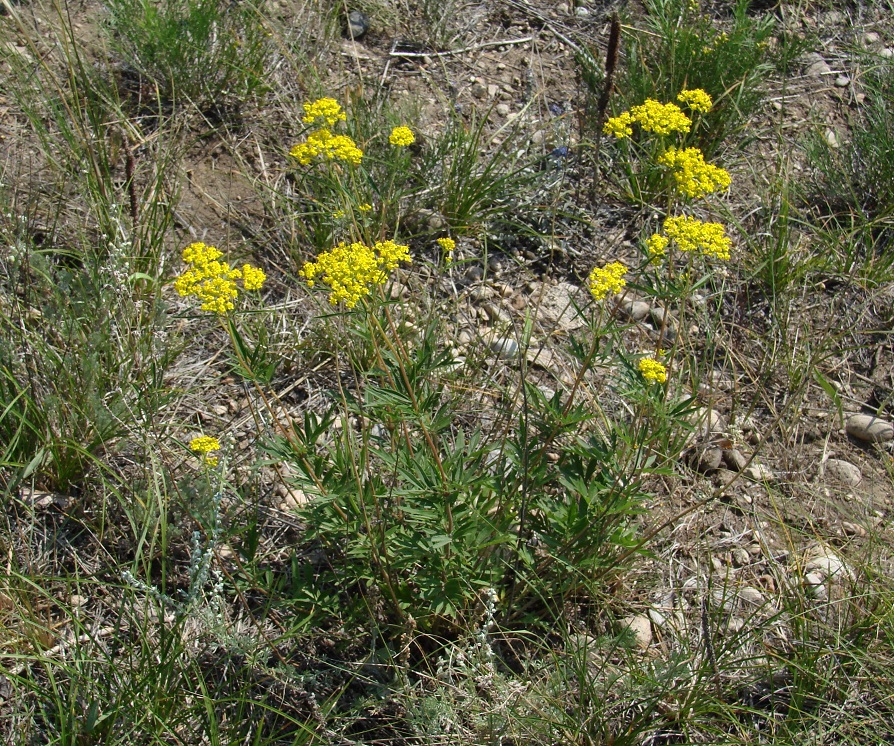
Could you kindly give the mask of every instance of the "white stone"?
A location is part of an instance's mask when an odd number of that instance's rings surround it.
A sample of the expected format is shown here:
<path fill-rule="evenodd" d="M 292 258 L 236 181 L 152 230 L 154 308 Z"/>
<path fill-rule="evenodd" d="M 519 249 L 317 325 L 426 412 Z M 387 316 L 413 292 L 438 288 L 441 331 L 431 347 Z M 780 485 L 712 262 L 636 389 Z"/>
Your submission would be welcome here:
<path fill-rule="evenodd" d="M 652 633 L 651 622 L 647 615 L 637 615 L 623 619 L 620 623 L 622 630 L 628 630 L 633 636 L 636 643 L 639 648 L 644 649 L 648 648 L 652 641 Z"/>
<path fill-rule="evenodd" d="M 865 442 L 884 442 L 894 439 L 894 424 L 873 415 L 863 414 L 854 414 L 849 417 L 846 424 L 846 432 L 855 438 Z"/>

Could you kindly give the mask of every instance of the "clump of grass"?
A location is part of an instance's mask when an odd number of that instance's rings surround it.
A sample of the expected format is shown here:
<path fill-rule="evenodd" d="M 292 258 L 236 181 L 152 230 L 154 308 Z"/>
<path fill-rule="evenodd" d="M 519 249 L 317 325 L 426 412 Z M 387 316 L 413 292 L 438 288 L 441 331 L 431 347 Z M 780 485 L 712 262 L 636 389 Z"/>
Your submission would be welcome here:
<path fill-rule="evenodd" d="M 163 0 L 159 4 L 140 0 L 107 0 L 107 25 L 110 43 L 126 64 L 156 84 L 166 100 L 188 102 L 206 110 L 225 111 L 229 105 L 243 102 L 259 93 L 267 83 L 270 51 L 260 3 L 251 0 L 232 7 L 222 0 Z"/>

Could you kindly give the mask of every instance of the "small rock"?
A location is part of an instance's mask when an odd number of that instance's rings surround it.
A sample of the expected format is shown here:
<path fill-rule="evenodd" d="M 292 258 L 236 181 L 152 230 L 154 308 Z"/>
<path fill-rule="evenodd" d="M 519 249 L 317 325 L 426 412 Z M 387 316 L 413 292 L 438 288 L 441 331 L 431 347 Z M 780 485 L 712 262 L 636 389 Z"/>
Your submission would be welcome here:
<path fill-rule="evenodd" d="M 477 82 L 472 85 L 471 90 L 471 95 L 476 98 L 481 99 L 485 98 L 487 95 L 487 89 L 485 85 L 481 83 Z"/>
<path fill-rule="evenodd" d="M 805 72 L 807 76 L 814 77 L 820 77 L 832 74 L 832 70 L 821 55 L 814 53 L 806 56 L 808 63 Z"/>
<path fill-rule="evenodd" d="M 556 12 L 561 15 L 569 14 L 569 8 L 568 4 L 564 3 L 559 3 L 556 7 Z"/>
<path fill-rule="evenodd" d="M 880 39 L 880 35 L 875 32 L 868 32 L 863 35 L 863 43 L 868 46 L 877 43 Z"/>
<path fill-rule="evenodd" d="M 846 426 L 846 432 L 853 437 L 864 442 L 884 442 L 894 439 L 894 425 L 873 415 L 861 414 L 854 414 L 847 419 Z"/>
<path fill-rule="evenodd" d="M 734 566 L 741 567 L 750 564 L 752 560 L 750 555 L 747 550 L 741 547 L 736 547 L 732 552 L 732 558 Z"/>
<path fill-rule="evenodd" d="M 840 143 L 837 134 L 835 130 L 831 128 L 827 128 L 824 134 L 824 138 L 826 142 L 831 148 L 836 149 L 840 147 Z"/>
<path fill-rule="evenodd" d="M 887 47 L 882 49 L 879 53 L 881 57 L 888 59 L 894 57 L 894 49 L 890 48 L 891 47 Z"/>
<path fill-rule="evenodd" d="M 852 577 L 850 570 L 842 559 L 832 552 L 819 547 L 815 549 L 805 565 L 805 573 L 818 575 L 823 578 L 834 578 L 842 580 Z"/>
<path fill-rule="evenodd" d="M 500 358 L 506 360 L 513 360 L 519 355 L 519 345 L 515 340 L 505 337 L 501 337 L 493 340 L 489 343 L 489 349 Z"/>
<path fill-rule="evenodd" d="M 587 8 L 582 6 L 575 9 L 575 15 L 582 18 L 590 17 L 591 11 Z"/>
<path fill-rule="evenodd" d="M 621 629 L 629 631 L 632 635 L 637 645 L 640 649 L 644 649 L 648 648 L 652 641 L 652 635 L 651 622 L 648 616 L 644 615 L 637 615 L 622 619 L 620 625 Z"/>
<path fill-rule="evenodd" d="M 694 425 L 698 434 L 705 435 L 725 433 L 728 427 L 726 419 L 721 413 L 714 409 L 708 408 L 698 408 L 691 413 L 688 418 L 690 422 Z"/>
<path fill-rule="evenodd" d="M 486 285 L 479 285 L 471 290 L 470 297 L 474 302 L 482 303 L 491 299 L 494 295 L 494 290 Z"/>
<path fill-rule="evenodd" d="M 745 587 L 740 589 L 738 595 L 741 600 L 746 603 L 757 607 L 762 606 L 766 603 L 766 599 L 761 591 L 753 587 Z"/>
<path fill-rule="evenodd" d="M 690 462 L 696 470 L 703 474 L 707 474 L 717 470 L 722 462 L 723 452 L 721 448 L 710 445 L 706 447 L 698 447 L 693 451 Z"/>
<path fill-rule="evenodd" d="M 457 339 L 460 346 L 466 346 L 472 342 L 473 336 L 468 330 L 464 329 L 459 332 Z"/>
<path fill-rule="evenodd" d="M 835 78 L 834 83 L 836 87 L 847 87 L 851 82 L 849 77 L 845 75 L 840 75 Z"/>
<path fill-rule="evenodd" d="M 510 105 L 503 103 L 496 105 L 495 109 L 498 115 L 505 117 L 509 115 L 511 110 Z"/>
<path fill-rule="evenodd" d="M 508 313 L 495 304 L 490 302 L 482 304 L 482 309 L 492 323 L 507 323 L 511 321 Z"/>
<path fill-rule="evenodd" d="M 862 473 L 858 467 L 846 461 L 832 458 L 826 461 L 821 467 L 821 476 L 829 480 L 837 482 L 848 487 L 855 487 L 862 481 Z"/>
<path fill-rule="evenodd" d="M 347 36 L 355 41 L 360 38 L 369 30 L 369 19 L 364 13 L 358 10 L 353 10 L 349 12 L 347 19 Z"/>
<path fill-rule="evenodd" d="M 291 511 L 302 507 L 310 502 L 309 498 L 302 490 L 286 488 L 282 494 L 283 498 L 279 505 L 279 509 L 285 512 Z"/>
<path fill-rule="evenodd" d="M 495 84 L 489 84 L 487 87 L 487 94 L 488 98 L 495 98 L 499 92 L 499 87 Z"/>
<path fill-rule="evenodd" d="M 671 334 L 675 333 L 677 326 L 676 320 L 672 314 L 660 306 L 650 307 L 650 315 L 654 325 L 657 330 L 664 329 Z"/>
<path fill-rule="evenodd" d="M 745 477 L 754 481 L 765 482 L 773 481 L 775 477 L 774 473 L 767 467 L 762 464 L 752 464 L 744 469 L 743 473 Z"/>
<path fill-rule="evenodd" d="M 828 593 L 822 576 L 816 573 L 807 573 L 803 578 L 809 594 L 814 598 L 821 601 L 825 601 L 828 597 Z"/>
<path fill-rule="evenodd" d="M 725 449 L 722 453 L 723 463 L 732 471 L 739 472 L 746 468 L 747 459 L 738 449 Z"/>
<path fill-rule="evenodd" d="M 726 625 L 726 631 L 731 634 L 737 634 L 743 629 L 745 625 L 745 621 L 738 617 L 730 617 Z"/>
<path fill-rule="evenodd" d="M 634 321 L 642 321 L 649 315 L 651 308 L 647 302 L 636 300 L 627 300 L 622 303 L 620 308 L 624 315 Z"/>
<path fill-rule="evenodd" d="M 87 603 L 89 597 L 73 594 L 70 598 L 70 602 L 71 606 L 76 607 L 82 606 Z"/>

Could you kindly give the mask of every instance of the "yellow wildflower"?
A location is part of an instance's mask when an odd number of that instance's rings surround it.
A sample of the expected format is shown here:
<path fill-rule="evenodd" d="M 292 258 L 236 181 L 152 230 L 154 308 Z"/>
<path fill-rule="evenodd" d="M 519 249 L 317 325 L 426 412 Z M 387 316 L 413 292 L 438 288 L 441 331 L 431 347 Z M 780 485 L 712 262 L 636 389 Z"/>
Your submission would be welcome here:
<path fill-rule="evenodd" d="M 361 212 L 368 212 L 372 210 L 373 208 L 371 204 L 367 203 L 363 203 L 359 205 L 357 209 Z"/>
<path fill-rule="evenodd" d="M 403 147 L 411 145 L 415 140 L 415 136 L 411 129 L 405 126 L 398 126 L 393 129 L 389 137 L 389 142 L 393 145 L 399 147 Z"/>
<path fill-rule="evenodd" d="M 730 260 L 731 239 L 725 235 L 725 227 L 719 223 L 704 222 L 688 216 L 668 217 L 664 223 L 664 230 L 668 238 L 674 240 L 677 246 L 684 252 L 699 251 L 706 256 L 718 259 Z"/>
<path fill-rule="evenodd" d="M 266 278 L 263 271 L 245 263 L 242 270 L 231 268 L 228 263 L 217 261 L 223 255 L 216 247 L 207 245 L 201 242 L 195 242 L 185 248 L 182 255 L 184 261 L 191 266 L 174 281 L 175 290 L 181 297 L 192 296 L 201 301 L 201 309 L 222 315 L 234 309 L 234 301 L 238 296 L 236 280 L 242 279 L 245 290 L 259 290 Z"/>
<path fill-rule="evenodd" d="M 443 237 L 436 240 L 445 253 L 445 262 L 450 264 L 453 260 L 453 253 L 455 249 L 455 241 L 451 238 L 447 237 Z"/>
<path fill-rule="evenodd" d="M 340 105 L 333 98 L 321 98 L 313 102 L 303 104 L 305 112 L 302 121 L 307 124 L 314 124 L 319 119 L 323 119 L 328 126 L 334 126 L 337 122 L 346 120 L 346 115 L 342 110 Z"/>
<path fill-rule="evenodd" d="M 248 291 L 259 290 L 263 285 L 266 279 L 266 275 L 261 269 L 253 267 L 248 264 L 244 264 L 242 268 L 242 277 L 244 289 Z"/>
<path fill-rule="evenodd" d="M 220 443 L 218 439 L 210 436 L 198 436 L 190 441 L 189 448 L 194 452 L 202 456 L 204 465 L 213 467 L 218 464 L 218 456 L 213 456 L 209 455 L 211 452 L 220 450 Z"/>
<path fill-rule="evenodd" d="M 616 117 L 609 118 L 606 122 L 603 128 L 603 133 L 609 135 L 614 135 L 616 138 L 621 139 L 631 136 L 633 132 L 631 125 L 636 121 L 634 117 L 628 110 Z"/>
<path fill-rule="evenodd" d="M 690 131 L 691 121 L 682 111 L 679 107 L 672 103 L 662 104 L 652 99 L 646 99 L 644 104 L 632 108 L 630 112 L 635 120 L 645 131 L 663 135 L 675 132 L 687 133 Z"/>
<path fill-rule="evenodd" d="M 659 234 L 653 234 L 646 242 L 647 251 L 652 261 L 658 261 L 664 257 L 669 240 L 666 236 Z"/>
<path fill-rule="evenodd" d="M 702 112 L 707 112 L 711 110 L 713 103 L 711 96 L 702 89 L 694 89 L 690 90 L 683 90 L 677 95 L 677 100 L 689 106 L 693 111 Z"/>
<path fill-rule="evenodd" d="M 383 285 L 387 280 L 388 274 L 396 268 L 400 262 L 411 262 L 408 246 L 389 241 L 379 242 L 370 247 L 358 242 L 349 245 L 341 243 L 330 251 L 322 252 L 314 262 L 307 262 L 299 272 L 306 280 L 309 287 L 313 287 L 318 279 L 330 288 L 329 302 L 334 306 L 343 301 L 348 308 L 353 308 L 359 300 L 370 294 L 372 285 Z"/>
<path fill-rule="evenodd" d="M 607 295 L 620 292 L 627 283 L 622 277 L 627 273 L 628 269 L 622 262 L 612 262 L 601 268 L 594 268 L 589 277 L 589 285 L 590 291 L 596 301 L 602 301 Z"/>
<path fill-rule="evenodd" d="M 672 169 L 678 192 L 692 199 L 697 199 L 715 191 L 728 188 L 731 182 L 729 173 L 721 168 L 705 162 L 702 152 L 697 148 L 678 149 L 672 146 L 657 158 L 659 163 Z"/>
<path fill-rule="evenodd" d="M 304 143 L 297 144 L 290 150 L 289 155 L 297 160 L 301 165 L 309 165 L 316 157 L 321 155 L 329 160 L 338 159 L 354 165 L 359 165 L 364 154 L 350 137 L 343 135 L 333 135 L 329 130 L 321 129 L 309 135 Z"/>
<path fill-rule="evenodd" d="M 645 380 L 652 383 L 665 383 L 667 379 L 667 371 L 665 366 L 661 363 L 653 358 L 641 358 L 638 364 L 640 372 Z"/>

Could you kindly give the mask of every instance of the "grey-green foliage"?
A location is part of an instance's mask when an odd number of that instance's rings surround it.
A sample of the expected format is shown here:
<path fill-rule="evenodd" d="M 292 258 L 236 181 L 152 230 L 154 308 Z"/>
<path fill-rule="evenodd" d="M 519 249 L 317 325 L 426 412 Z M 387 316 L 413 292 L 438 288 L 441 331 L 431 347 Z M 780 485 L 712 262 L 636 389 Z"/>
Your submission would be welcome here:
<path fill-rule="evenodd" d="M 805 197 L 829 214 L 848 224 L 854 218 L 864 222 L 890 218 L 894 210 L 894 97 L 894 66 L 885 63 L 864 77 L 866 96 L 864 107 L 851 123 L 851 140 L 842 147 L 835 147 L 820 133 L 808 143 L 808 154 L 813 167 L 813 183 Z"/>
<path fill-rule="evenodd" d="M 112 44 L 124 62 L 155 82 L 166 99 L 187 99 L 204 108 L 220 107 L 256 93 L 264 84 L 269 53 L 268 38 L 261 16 L 261 3 L 254 0 L 233 4 L 225 0 L 107 0 L 108 19 L 107 26 Z"/>

